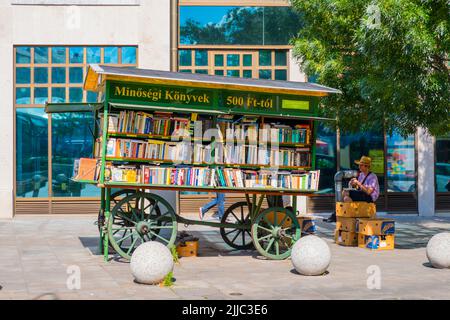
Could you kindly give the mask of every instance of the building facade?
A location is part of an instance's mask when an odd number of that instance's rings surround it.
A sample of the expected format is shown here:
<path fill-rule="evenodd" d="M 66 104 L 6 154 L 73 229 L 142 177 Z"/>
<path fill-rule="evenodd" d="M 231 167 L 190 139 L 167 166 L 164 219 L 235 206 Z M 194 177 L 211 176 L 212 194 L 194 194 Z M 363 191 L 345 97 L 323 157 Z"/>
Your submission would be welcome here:
<path fill-rule="evenodd" d="M 0 93 L 2 100 L 3 115 L 0 119 L 0 154 L 2 179 L 0 183 L 0 218 L 9 218 L 19 214 L 96 213 L 98 209 L 98 188 L 71 182 L 74 158 L 91 156 L 93 140 L 90 130 L 91 115 L 65 114 L 48 116 L 44 111 L 44 102 L 92 102 L 97 100 L 95 94 L 81 90 L 88 63 L 211 74 L 227 76 L 297 81 L 308 81 L 293 57 L 289 39 L 301 25 L 301 20 L 285 0 L 210 1 L 198 0 L 66 0 L 0 0 Z M 353 162 L 363 154 L 371 156 L 374 160 L 373 170 L 380 180 L 381 196 L 377 204 L 380 211 L 426 215 L 444 214 L 450 211 L 450 137 L 431 137 L 419 128 L 416 134 L 405 139 L 397 135 L 387 136 L 383 131 L 352 134 L 341 134 L 337 128 L 319 126 L 317 152 L 318 166 L 321 170 L 320 194 L 306 201 L 307 211 L 332 211 L 334 196 L 333 176 L 337 170 L 355 168 Z M 181 211 L 203 204 L 207 195 L 202 194 L 181 193 L 178 197 Z"/>

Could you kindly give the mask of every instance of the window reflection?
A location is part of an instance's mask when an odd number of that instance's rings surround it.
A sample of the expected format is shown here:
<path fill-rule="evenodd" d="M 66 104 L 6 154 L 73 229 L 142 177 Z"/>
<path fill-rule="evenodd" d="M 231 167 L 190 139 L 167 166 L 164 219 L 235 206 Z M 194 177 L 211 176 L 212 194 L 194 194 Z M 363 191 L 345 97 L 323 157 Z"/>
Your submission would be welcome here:
<path fill-rule="evenodd" d="M 384 140 L 382 131 L 377 132 L 361 132 L 353 134 L 341 134 L 340 143 L 340 159 L 341 169 L 346 170 L 348 169 L 357 170 L 358 166 L 353 161 L 358 160 L 364 155 L 371 157 L 372 161 L 371 171 L 377 175 L 380 187 L 380 191 L 384 191 Z"/>
<path fill-rule="evenodd" d="M 180 44 L 236 44 L 259 45 L 269 45 L 288 44 L 290 38 L 296 34 L 301 26 L 301 18 L 291 7 L 279 6 L 254 7 L 220 6 L 180 6 Z"/>
<path fill-rule="evenodd" d="M 34 89 L 34 103 L 37 104 L 45 104 L 48 100 L 48 89 L 47 87 L 41 88 L 42 87 L 38 87 Z"/>
<path fill-rule="evenodd" d="M 16 104 L 30 104 L 31 96 L 30 92 L 31 94 L 30 88 L 16 88 Z"/>
<path fill-rule="evenodd" d="M 19 84 L 30 84 L 31 72 L 30 68 L 16 68 L 16 83 Z"/>
<path fill-rule="evenodd" d="M 101 48 L 97 47 L 88 47 L 86 50 L 87 59 L 87 63 L 100 63 L 101 61 Z"/>
<path fill-rule="evenodd" d="M 386 154 L 387 166 L 388 192 L 415 192 L 415 153 L 414 136 L 410 136 L 405 139 L 400 135 L 395 133 L 392 135 L 387 137 L 387 156 Z"/>
<path fill-rule="evenodd" d="M 83 48 L 81 47 L 71 47 L 69 48 L 69 52 L 70 60 L 69 58 L 70 63 L 83 63 Z"/>
<path fill-rule="evenodd" d="M 319 123 L 317 131 L 316 148 L 316 168 L 320 170 L 319 189 L 319 193 L 328 194 L 334 193 L 334 176 L 337 170 L 336 163 L 336 156 L 337 152 L 336 145 L 336 129 L 325 126 L 323 123 Z"/>
<path fill-rule="evenodd" d="M 49 83 L 48 82 L 48 68 L 45 68 L 38 67 L 34 68 L 34 83 L 43 84 Z"/>
<path fill-rule="evenodd" d="M 106 63 L 117 64 L 118 62 L 118 48 L 116 47 L 105 47 L 104 50 L 104 62 Z"/>
<path fill-rule="evenodd" d="M 52 50 L 52 63 L 66 63 L 66 48 L 64 47 L 53 47 Z"/>
<path fill-rule="evenodd" d="M 42 108 L 20 108 L 16 110 L 16 193 L 17 197 L 48 197 L 48 192 L 48 124 L 47 115 Z"/>
<path fill-rule="evenodd" d="M 122 64 L 132 64 L 136 63 L 136 47 L 122 47 Z"/>
<path fill-rule="evenodd" d="M 436 192 L 450 192 L 450 133 L 446 136 L 436 138 L 436 162 L 435 166 L 436 186 Z"/>
<path fill-rule="evenodd" d="M 48 63 L 48 47 L 35 47 L 34 50 L 34 63 L 39 64 L 43 64 Z"/>
<path fill-rule="evenodd" d="M 29 47 L 17 47 L 16 50 L 16 63 L 30 63 L 31 61 L 31 48 Z"/>
<path fill-rule="evenodd" d="M 93 139 L 91 132 L 93 129 L 93 117 L 91 113 L 64 113 L 62 114 L 52 114 L 52 175 L 53 179 L 52 184 L 53 196 L 58 197 L 98 196 L 100 192 L 99 189 L 92 185 L 77 183 L 69 179 L 73 176 L 73 168 L 74 160 L 83 157 L 92 157 Z"/>

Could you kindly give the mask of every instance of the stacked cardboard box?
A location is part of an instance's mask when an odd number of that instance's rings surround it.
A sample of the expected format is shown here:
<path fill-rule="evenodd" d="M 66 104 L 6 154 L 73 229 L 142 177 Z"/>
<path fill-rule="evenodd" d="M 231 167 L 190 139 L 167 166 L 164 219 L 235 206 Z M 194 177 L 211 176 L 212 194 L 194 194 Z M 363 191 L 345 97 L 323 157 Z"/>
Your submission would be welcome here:
<path fill-rule="evenodd" d="M 363 218 L 370 218 L 374 217 L 376 213 L 376 209 L 375 204 L 371 203 L 363 202 L 350 202 L 346 203 L 342 202 L 336 202 L 336 212 L 337 220 L 335 234 L 335 242 L 340 245 L 347 246 L 358 246 L 358 236 L 357 231 L 358 219 Z"/>
<path fill-rule="evenodd" d="M 358 246 L 362 248 L 367 248 L 373 250 L 389 250 L 394 249 L 395 227 L 395 221 L 392 219 L 372 218 L 374 219 L 359 219 L 357 226 L 358 238 Z"/>
<path fill-rule="evenodd" d="M 314 234 L 317 230 L 315 219 L 316 217 L 309 215 L 300 215 L 296 217 L 298 218 L 297 219 L 301 229 L 302 236 L 305 235 Z"/>
<path fill-rule="evenodd" d="M 336 214 L 337 218 L 335 236 L 335 242 L 340 245 L 347 246 L 356 246 L 373 250 L 385 250 L 394 249 L 395 220 L 391 219 L 376 218 L 376 209 L 375 204 L 364 202 L 354 202 L 346 203 L 338 202 L 336 205 Z"/>

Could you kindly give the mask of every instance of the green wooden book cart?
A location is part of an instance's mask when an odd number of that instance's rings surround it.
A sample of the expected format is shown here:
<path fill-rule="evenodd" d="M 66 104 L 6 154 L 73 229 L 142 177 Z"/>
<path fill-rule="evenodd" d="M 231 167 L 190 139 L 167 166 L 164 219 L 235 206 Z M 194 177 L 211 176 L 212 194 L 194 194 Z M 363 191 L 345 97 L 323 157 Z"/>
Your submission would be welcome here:
<path fill-rule="evenodd" d="M 84 83 L 84 90 L 98 92 L 98 103 L 73 104 L 47 104 L 46 113 L 69 112 L 93 112 L 95 121 L 93 134 L 96 140 L 94 154 L 98 160 L 98 171 L 94 180 L 76 180 L 80 182 L 93 184 L 101 188 L 101 206 L 99 210 L 99 245 L 107 262 L 112 251 L 128 260 L 137 246 L 146 241 L 158 241 L 170 247 L 175 245 L 178 224 L 210 226 L 220 228 L 220 234 L 226 243 L 236 249 L 255 249 L 262 255 L 271 259 L 284 259 L 290 256 L 291 247 L 302 233 L 296 217 L 297 205 L 293 196 L 292 209 L 279 206 L 263 207 L 263 200 L 268 196 L 293 195 L 312 195 L 316 190 L 311 187 L 287 187 L 262 185 L 240 186 L 235 182 L 200 185 L 185 183 L 151 183 L 144 181 L 116 181 L 111 176 L 111 168 L 125 164 L 130 165 L 153 166 L 159 168 L 206 168 L 217 173 L 227 169 L 253 170 L 257 172 L 274 169 L 272 164 L 237 163 L 189 162 L 180 163 L 171 159 L 154 159 L 139 157 L 110 156 L 108 143 L 109 139 L 120 139 L 172 141 L 174 136 L 123 130 L 115 132 L 110 129 L 110 116 L 127 112 L 144 112 L 150 114 L 161 112 L 184 115 L 200 122 L 205 118 L 218 128 L 218 119 L 226 118 L 255 117 L 261 123 L 275 122 L 281 125 L 304 124 L 308 129 L 309 138 L 300 142 L 280 139 L 279 148 L 302 148 L 310 154 L 308 165 L 280 165 L 277 169 L 294 176 L 301 171 L 307 173 L 315 168 L 315 139 L 318 121 L 331 120 L 318 117 L 318 106 L 320 98 L 329 94 L 340 93 L 335 89 L 310 83 L 235 78 L 151 70 L 90 65 Z M 211 192 L 245 194 L 246 201 L 238 202 L 227 208 L 221 222 L 188 219 L 177 213 L 170 203 L 151 190 Z M 223 141 L 195 135 L 191 142 L 203 145 L 211 144 L 214 151 L 218 143 L 224 143 L 227 137 Z"/>

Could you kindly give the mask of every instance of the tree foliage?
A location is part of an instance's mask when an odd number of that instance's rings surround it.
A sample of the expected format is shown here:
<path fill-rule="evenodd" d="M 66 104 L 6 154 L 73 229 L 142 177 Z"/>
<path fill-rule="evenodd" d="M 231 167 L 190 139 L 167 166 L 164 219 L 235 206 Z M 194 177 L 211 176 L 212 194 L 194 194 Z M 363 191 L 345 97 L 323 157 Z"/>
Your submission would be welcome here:
<path fill-rule="evenodd" d="M 299 61 L 304 72 L 309 75 L 317 75 L 318 82 L 342 90 L 342 95 L 334 95 L 323 99 L 322 112 L 327 115 L 338 116 L 340 129 L 352 131 L 370 129 L 384 124 L 389 133 L 395 130 L 403 135 L 413 134 L 418 126 L 426 128 L 434 135 L 443 134 L 450 131 L 450 79 L 448 66 L 450 49 L 449 33 L 450 29 L 449 0 L 376 0 L 371 3 L 365 0 L 293 0 L 291 5 L 303 15 L 303 25 L 294 41 L 294 55 Z"/>
<path fill-rule="evenodd" d="M 297 13 L 289 7 L 231 7 L 219 22 L 211 22 L 203 25 L 199 22 L 192 18 L 188 18 L 180 27 L 180 39 L 182 44 L 235 44 L 258 45 L 269 44 L 267 45 L 288 44 L 290 38 L 293 37 L 301 26 L 301 20 Z"/>

